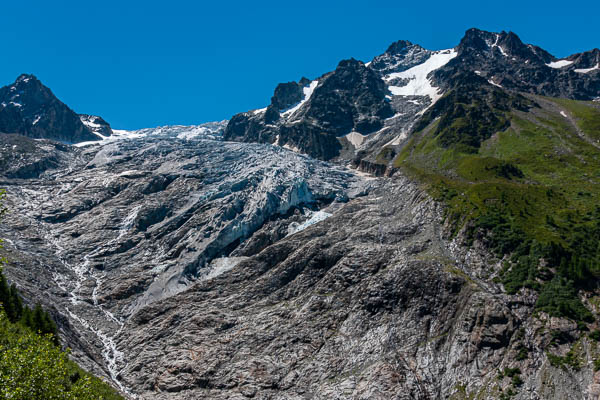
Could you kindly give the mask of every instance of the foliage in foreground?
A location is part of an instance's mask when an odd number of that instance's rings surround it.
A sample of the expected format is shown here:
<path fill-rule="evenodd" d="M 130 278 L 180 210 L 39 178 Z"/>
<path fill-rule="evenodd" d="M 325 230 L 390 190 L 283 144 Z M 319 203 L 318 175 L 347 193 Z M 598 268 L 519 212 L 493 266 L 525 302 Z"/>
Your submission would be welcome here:
<path fill-rule="evenodd" d="M 51 334 L 41 335 L 34 333 L 29 329 L 19 324 L 11 323 L 4 311 L 0 311 L 0 400 L 68 400 L 72 399 L 91 400 L 104 400 L 121 399 L 108 385 L 80 369 L 77 365 L 68 359 L 68 353 L 62 351 L 55 344 Z"/>

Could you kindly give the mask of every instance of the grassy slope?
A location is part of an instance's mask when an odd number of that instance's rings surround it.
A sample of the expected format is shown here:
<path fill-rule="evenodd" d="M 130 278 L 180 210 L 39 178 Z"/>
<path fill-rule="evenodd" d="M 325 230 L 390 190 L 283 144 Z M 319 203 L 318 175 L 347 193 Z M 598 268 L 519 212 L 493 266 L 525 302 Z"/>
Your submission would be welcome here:
<path fill-rule="evenodd" d="M 500 257 L 513 253 L 510 263 L 506 263 L 502 278 L 508 293 L 514 293 L 524 285 L 541 291 L 540 308 L 553 314 L 567 316 L 577 320 L 591 320 L 590 315 L 575 298 L 575 290 L 600 272 L 600 261 L 597 238 L 600 233 L 600 213 L 596 210 L 600 202 L 600 149 L 594 146 L 600 138 L 600 104 L 537 97 L 529 111 L 506 108 L 493 110 L 500 118 L 505 117 L 511 122 L 507 128 L 491 135 L 479 135 L 474 147 L 467 147 L 457 141 L 460 126 L 474 126 L 477 113 L 471 118 L 468 113 L 459 116 L 460 121 L 448 123 L 441 130 L 439 124 L 456 109 L 456 105 L 438 111 L 437 119 L 429 115 L 429 124 L 413 135 L 394 162 L 394 166 L 401 168 L 426 184 L 432 195 L 448 204 L 448 213 L 457 231 L 465 226 L 472 236 L 485 229 L 493 234 L 492 247 Z M 468 110 L 475 102 L 460 107 Z M 546 266 L 540 265 L 540 258 L 544 258 Z"/>

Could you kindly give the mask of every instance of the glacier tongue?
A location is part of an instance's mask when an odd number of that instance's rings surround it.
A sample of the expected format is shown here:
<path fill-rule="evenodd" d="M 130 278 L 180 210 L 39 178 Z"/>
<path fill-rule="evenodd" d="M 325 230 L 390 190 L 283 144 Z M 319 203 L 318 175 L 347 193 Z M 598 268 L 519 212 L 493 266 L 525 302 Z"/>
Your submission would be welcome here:
<path fill-rule="evenodd" d="M 35 179 L 7 181 L 7 205 L 11 210 L 0 233 L 23 256 L 13 269 L 6 271 L 22 277 L 18 284 L 26 290 L 36 290 L 28 281 L 41 280 L 49 285 L 44 301 L 53 306 L 64 320 L 63 329 L 72 329 L 81 338 L 72 344 L 74 357 L 97 372 L 99 367 L 125 391 L 127 386 L 118 380 L 119 371 L 129 363 L 118 344 L 121 329 L 128 319 L 149 304 L 166 298 L 187 288 L 190 282 L 214 278 L 227 272 L 243 259 L 230 253 L 273 219 L 283 220 L 293 215 L 294 225 L 295 232 L 307 228 L 327 215 L 318 211 L 319 207 L 364 194 L 375 183 L 341 168 L 272 145 L 225 142 L 220 140 L 221 122 L 209 127 L 164 127 L 131 132 L 115 131 L 114 135 L 93 146 L 71 147 L 56 169 L 45 170 Z M 301 216 L 293 211 L 308 207 L 316 211 Z M 32 141 L 41 149 L 47 143 Z M 37 266 L 40 262 L 46 267 L 40 270 Z M 31 293 L 31 297 L 40 298 L 40 294 Z"/>

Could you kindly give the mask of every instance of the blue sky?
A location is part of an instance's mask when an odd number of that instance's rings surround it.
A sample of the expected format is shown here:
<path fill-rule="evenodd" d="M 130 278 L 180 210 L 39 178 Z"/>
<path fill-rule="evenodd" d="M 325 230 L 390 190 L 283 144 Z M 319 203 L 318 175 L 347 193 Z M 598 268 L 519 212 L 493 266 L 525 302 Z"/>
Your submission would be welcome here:
<path fill-rule="evenodd" d="M 430 49 L 448 48 L 457 45 L 467 28 L 474 27 L 490 31 L 513 30 L 523 41 L 539 45 L 559 57 L 600 46 L 600 32 L 598 25 L 600 2 L 583 0 L 575 2 L 531 1 L 464 2 L 452 1 L 298 1 L 136 1 L 19 1 L 1 1 L 0 8 L 0 35 L 3 58 L 0 64 L 0 85 L 10 84 L 21 72 L 36 74 L 62 100 L 77 112 L 101 115 L 116 128 L 131 129 L 170 124 L 192 124 L 229 118 L 237 112 L 266 106 L 277 83 L 297 80 L 303 76 L 314 78 L 333 69 L 341 59 L 353 57 L 365 61 L 382 52 L 395 40 L 406 39 Z"/>

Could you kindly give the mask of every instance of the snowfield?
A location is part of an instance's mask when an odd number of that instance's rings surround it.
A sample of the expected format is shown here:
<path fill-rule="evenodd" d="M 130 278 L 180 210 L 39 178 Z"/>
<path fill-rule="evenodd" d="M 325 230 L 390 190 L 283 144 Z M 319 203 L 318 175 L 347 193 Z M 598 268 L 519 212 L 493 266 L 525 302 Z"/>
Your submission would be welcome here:
<path fill-rule="evenodd" d="M 428 76 L 432 72 L 447 64 L 447 63 L 458 55 L 455 49 L 448 49 L 435 52 L 423 63 L 404 71 L 390 74 L 385 77 L 386 82 L 396 79 L 409 79 L 408 83 L 404 86 L 389 86 L 389 89 L 392 94 L 398 96 L 409 96 L 413 95 L 430 97 L 434 104 L 441 96 L 438 88 L 433 86 Z"/>

